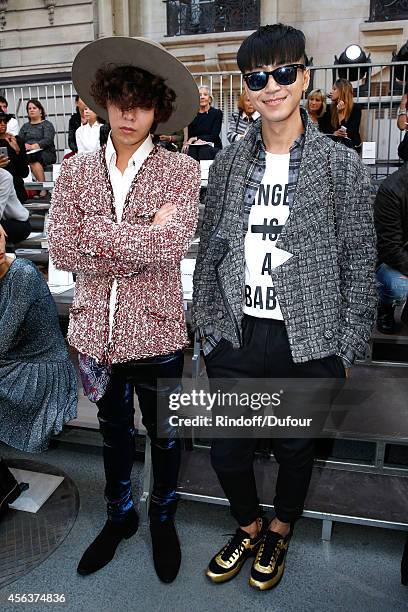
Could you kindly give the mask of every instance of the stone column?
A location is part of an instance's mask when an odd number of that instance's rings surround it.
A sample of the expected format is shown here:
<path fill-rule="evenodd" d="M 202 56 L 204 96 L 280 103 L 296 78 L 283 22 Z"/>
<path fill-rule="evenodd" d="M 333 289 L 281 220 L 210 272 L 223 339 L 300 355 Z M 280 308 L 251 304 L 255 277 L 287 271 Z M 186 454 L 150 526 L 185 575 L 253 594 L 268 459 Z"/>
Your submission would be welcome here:
<path fill-rule="evenodd" d="M 114 0 L 113 8 L 114 10 L 114 29 L 115 35 L 124 36 L 130 36 L 130 19 L 129 4 L 129 0 Z"/>
<path fill-rule="evenodd" d="M 151 1 L 147 2 L 144 0 L 139 0 L 139 7 L 137 25 L 140 32 L 138 35 L 143 36 L 155 40 L 160 40 L 165 35 L 167 30 L 166 21 L 166 4 L 163 2 L 153 2 Z"/>
<path fill-rule="evenodd" d="M 97 34 L 98 38 L 112 36 L 114 32 L 113 15 L 113 11 L 112 0 L 98 0 L 97 8 L 98 10 L 98 32 Z"/>
<path fill-rule="evenodd" d="M 260 25 L 273 24 L 278 22 L 278 0 L 261 0 L 260 19 Z"/>

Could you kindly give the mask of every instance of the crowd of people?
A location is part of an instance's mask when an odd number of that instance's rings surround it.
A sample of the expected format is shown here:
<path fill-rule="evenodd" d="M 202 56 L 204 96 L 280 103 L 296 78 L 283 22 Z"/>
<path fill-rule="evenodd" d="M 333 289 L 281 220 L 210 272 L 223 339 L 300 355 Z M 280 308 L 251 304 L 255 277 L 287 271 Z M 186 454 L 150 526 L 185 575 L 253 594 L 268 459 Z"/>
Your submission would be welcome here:
<path fill-rule="evenodd" d="M 153 484 L 149 513 L 154 566 L 162 582 L 172 582 L 180 571 L 181 549 L 175 525 L 177 482 L 181 458 L 179 433 L 168 421 L 169 397 L 179 390 L 187 337 L 179 268 L 196 230 L 200 189 L 199 160 L 214 160 L 209 178 L 194 278 L 193 328 L 200 337 L 210 386 L 218 380 L 288 378 L 346 380 L 357 357 L 363 357 L 377 315 L 383 332 L 395 331 L 394 304 L 407 300 L 408 286 L 408 207 L 405 166 L 381 185 L 373 216 L 369 176 L 358 155 L 360 108 L 354 104 L 351 83 L 339 78 L 332 86 L 329 107 L 321 89 L 310 92 L 305 110 L 300 103 L 309 86 L 304 34 L 292 27 L 279 24 L 261 27 L 241 44 L 237 58 L 245 89 L 228 124 L 228 147 L 221 147 L 222 112 L 214 107 L 209 87 L 198 87 L 186 67 L 158 44 L 139 38 L 102 38 L 81 49 L 72 66 L 77 108 L 68 125 L 71 156 L 64 161 L 52 197 L 49 231 L 49 253 L 56 267 L 77 274 L 67 340 L 79 355 L 79 367 L 86 394 L 97 406 L 103 445 L 107 521 L 80 557 L 77 572 L 86 576 L 99 570 L 112 560 L 120 542 L 133 536 L 139 527 L 130 481 L 134 450 L 134 396 L 136 392 L 152 450 Z M 0 115 L 0 146 L 3 141 L 8 154 L 0 156 L 0 182 L 12 200 L 0 230 L 0 374 L 7 384 L 0 389 L 0 441 L 31 452 L 46 448 L 50 436 L 75 414 L 76 381 L 59 328 L 54 304 L 43 279 L 32 264 L 5 255 L 5 237 L 14 230 L 7 222 L 12 210 L 22 217 L 23 180 L 29 164 L 37 180 L 43 180 L 45 166 L 55 160 L 54 129 L 38 99 L 27 102 L 28 119 L 17 136 L 7 131 L 11 117 L 5 108 Z M 260 506 L 253 465 L 256 437 L 213 439 L 210 458 L 237 525 L 236 534 L 215 553 L 205 572 L 215 585 L 236 577 L 248 556 L 254 556 L 248 583 L 257 590 L 275 588 L 283 576 L 286 554 L 308 491 L 314 460 L 314 438 L 272 438 L 273 450 L 279 466 L 273 518 L 266 517 Z M 35 372 L 36 386 L 24 403 L 26 425 L 21 427 L 20 385 L 13 384 L 17 375 L 24 381 Z M 174 154 L 167 149 L 178 145 L 187 155 Z M 100 151 L 104 125 L 107 145 Z M 380 288 L 380 305 L 377 313 L 377 284 Z M 15 495 L 15 483 L 9 478 L 10 491 Z"/>
<path fill-rule="evenodd" d="M 28 210 L 23 205 L 29 199 L 23 181 L 31 172 L 34 179 L 40 183 L 45 182 L 45 170 L 57 161 L 55 142 L 56 131 L 52 122 L 46 119 L 46 111 L 41 101 L 32 98 L 26 103 L 27 121 L 20 127 L 14 115 L 8 111 L 8 100 L 0 96 L 0 223 L 9 245 L 21 243 L 31 234 Z M 68 131 L 68 143 L 73 155 L 92 152 L 106 144 L 110 128 L 108 124 L 94 113 L 77 95 L 75 99 L 76 110 L 69 120 Z M 47 198 L 48 191 L 43 188 L 33 197 L 39 199 Z"/>

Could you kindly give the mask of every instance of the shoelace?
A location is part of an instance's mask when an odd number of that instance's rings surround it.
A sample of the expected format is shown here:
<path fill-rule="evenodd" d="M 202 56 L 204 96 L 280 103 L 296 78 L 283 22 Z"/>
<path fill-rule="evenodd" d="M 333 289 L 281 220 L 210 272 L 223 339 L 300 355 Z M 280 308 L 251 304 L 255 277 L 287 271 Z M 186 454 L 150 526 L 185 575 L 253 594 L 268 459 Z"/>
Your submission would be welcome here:
<path fill-rule="evenodd" d="M 224 534 L 224 536 L 233 536 L 226 546 L 221 556 L 224 561 L 228 561 L 234 554 L 241 554 L 244 549 L 244 545 L 243 540 L 250 536 L 246 533 L 239 529 L 233 534 Z M 256 537 L 259 537 L 262 529 L 262 523 L 261 518 L 259 524 L 259 529 L 258 533 Z"/>
<path fill-rule="evenodd" d="M 232 557 L 238 553 L 238 555 L 242 553 L 244 549 L 244 541 L 245 537 L 242 531 L 238 530 L 235 534 L 223 534 L 227 536 L 233 536 L 226 546 L 221 556 L 224 561 L 229 561 L 231 557 Z"/>
<path fill-rule="evenodd" d="M 259 553 L 259 560 L 258 562 L 261 566 L 266 567 L 270 565 L 277 560 L 279 554 L 281 549 L 279 542 L 283 537 L 278 534 L 273 533 L 275 532 L 268 532 L 264 540 L 261 545 Z"/>

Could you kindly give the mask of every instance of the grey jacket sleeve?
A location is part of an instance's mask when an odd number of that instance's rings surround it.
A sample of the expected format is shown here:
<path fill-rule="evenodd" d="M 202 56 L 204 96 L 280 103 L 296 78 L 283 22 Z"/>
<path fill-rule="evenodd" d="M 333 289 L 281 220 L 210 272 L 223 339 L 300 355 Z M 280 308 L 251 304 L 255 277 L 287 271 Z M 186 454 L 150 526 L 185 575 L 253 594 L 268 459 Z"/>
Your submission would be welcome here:
<path fill-rule="evenodd" d="M 341 186 L 342 195 L 336 194 L 338 245 L 338 261 L 340 269 L 341 312 L 340 321 L 340 340 L 339 353 L 346 365 L 352 364 L 355 358 L 364 356 L 375 320 L 377 296 L 375 271 L 376 257 L 376 238 L 370 192 L 370 177 L 356 156 L 353 164 L 347 166 L 352 169 L 346 178 L 346 184 Z M 355 156 L 354 152 L 350 151 L 350 155 Z"/>
<path fill-rule="evenodd" d="M 210 167 L 203 220 L 200 236 L 200 240 L 196 262 L 193 283 L 193 293 L 192 314 L 193 324 L 195 328 L 202 324 L 209 323 L 202 320 L 201 313 L 198 307 L 198 303 L 201 306 L 213 300 L 214 288 L 216 282 L 213 263 L 208 255 L 208 250 L 211 233 L 215 230 L 217 211 L 219 207 L 220 199 L 219 183 L 217 179 L 218 173 L 217 169 L 221 155 L 220 153 L 214 162 Z"/>

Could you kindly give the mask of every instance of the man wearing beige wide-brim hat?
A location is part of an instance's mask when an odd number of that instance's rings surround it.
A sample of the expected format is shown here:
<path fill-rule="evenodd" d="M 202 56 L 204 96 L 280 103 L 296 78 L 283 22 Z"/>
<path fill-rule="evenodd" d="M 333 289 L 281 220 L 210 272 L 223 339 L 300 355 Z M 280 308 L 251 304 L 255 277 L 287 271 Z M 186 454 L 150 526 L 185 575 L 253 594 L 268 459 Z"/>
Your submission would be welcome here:
<path fill-rule="evenodd" d="M 102 530 L 83 554 L 77 572 L 84 576 L 100 569 L 111 561 L 121 540 L 133 536 L 138 529 L 138 517 L 133 503 L 130 479 L 134 453 L 134 391 L 137 395 L 144 423 L 151 441 L 154 481 L 149 511 L 154 565 L 160 580 L 170 582 L 176 578 L 181 560 L 181 551 L 174 523 L 177 500 L 176 490 L 180 458 L 180 445 L 176 433 L 166 422 L 169 395 L 178 388 L 183 368 L 183 350 L 187 343 L 180 275 L 180 263 L 188 248 L 197 224 L 200 178 L 198 165 L 186 156 L 153 146 L 151 133 L 171 133 L 186 126 L 195 115 L 198 102 L 197 87 L 189 71 L 160 45 L 141 38 L 111 37 L 95 41 L 80 51 L 73 64 L 72 77 L 77 92 L 87 105 L 99 115 L 109 120 L 111 130 L 106 147 L 96 152 L 72 157 L 64 162 L 53 193 L 49 233 L 50 256 L 57 268 L 77 272 L 75 296 L 71 309 L 68 342 L 79 351 L 81 376 L 87 396 L 97 404 L 103 447 L 106 482 L 105 493 L 108 518 Z M 165 388 L 159 379 L 173 379 Z"/>

